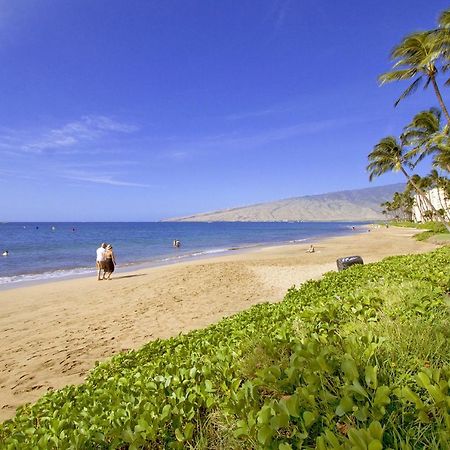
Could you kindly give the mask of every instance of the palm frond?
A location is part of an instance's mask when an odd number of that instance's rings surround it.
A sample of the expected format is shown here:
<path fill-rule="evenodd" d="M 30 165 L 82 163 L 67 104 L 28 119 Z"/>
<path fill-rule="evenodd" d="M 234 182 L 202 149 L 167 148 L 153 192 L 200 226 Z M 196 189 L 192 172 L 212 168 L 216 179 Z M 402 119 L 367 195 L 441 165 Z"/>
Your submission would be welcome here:
<path fill-rule="evenodd" d="M 417 70 L 415 69 L 402 69 L 384 73 L 378 77 L 379 84 L 382 85 L 386 83 L 391 83 L 389 82 L 404 80 L 412 78 L 417 74 Z"/>
<path fill-rule="evenodd" d="M 444 73 L 448 71 L 450 67 L 450 63 L 444 63 L 443 65 L 442 63 L 441 69 L 442 73 Z"/>
<path fill-rule="evenodd" d="M 372 179 L 385 173 L 396 170 L 402 165 L 403 157 L 403 150 L 401 145 L 394 136 L 389 136 L 382 139 L 379 143 L 375 145 L 372 151 L 368 156 L 369 163 L 366 169 L 369 173 L 369 180 L 372 181 Z"/>
<path fill-rule="evenodd" d="M 422 81 L 422 76 L 420 76 L 406 89 L 396 101 L 394 104 L 395 108 L 399 103 L 399 102 L 416 91 Z"/>
<path fill-rule="evenodd" d="M 447 10 L 442 12 L 438 20 L 439 26 L 442 28 L 450 28 L 450 10 Z"/>

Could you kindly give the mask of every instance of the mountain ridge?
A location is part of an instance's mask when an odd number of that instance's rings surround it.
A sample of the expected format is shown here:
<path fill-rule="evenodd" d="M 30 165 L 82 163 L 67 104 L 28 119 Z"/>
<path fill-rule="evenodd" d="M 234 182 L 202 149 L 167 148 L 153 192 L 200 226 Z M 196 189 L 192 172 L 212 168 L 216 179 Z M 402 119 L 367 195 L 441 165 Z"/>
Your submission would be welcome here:
<path fill-rule="evenodd" d="M 382 186 L 332 192 L 320 194 L 292 197 L 285 199 L 213 211 L 166 219 L 162 221 L 167 222 L 178 222 L 185 221 L 202 222 L 225 221 L 233 222 L 288 221 L 296 220 L 307 221 L 336 221 L 379 220 L 383 219 L 381 203 L 392 199 L 394 192 L 402 191 L 406 185 L 402 183 Z"/>

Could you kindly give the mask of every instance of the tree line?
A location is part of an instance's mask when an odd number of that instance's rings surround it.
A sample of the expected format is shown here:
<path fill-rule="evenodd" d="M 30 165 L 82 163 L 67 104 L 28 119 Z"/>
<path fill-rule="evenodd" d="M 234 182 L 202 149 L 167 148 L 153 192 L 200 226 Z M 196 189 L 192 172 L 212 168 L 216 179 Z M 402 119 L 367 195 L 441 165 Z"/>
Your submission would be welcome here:
<path fill-rule="evenodd" d="M 413 93 L 423 84 L 425 90 L 431 85 L 438 101 L 439 108 L 435 107 L 420 112 L 414 116 L 410 123 L 405 126 L 400 136 L 386 136 L 379 141 L 368 156 L 369 163 L 367 167 L 370 181 L 382 174 L 398 170 L 408 179 L 404 193 L 396 193 L 392 201 L 383 203 L 385 213 L 403 219 L 410 219 L 415 197 L 419 198 L 416 204 L 425 219 L 442 221 L 449 232 L 450 228 L 448 213 L 445 209 L 445 200 L 450 198 L 450 182 L 448 178 L 450 171 L 450 116 L 441 93 L 439 76 L 444 75 L 450 68 L 450 9 L 440 14 L 436 28 L 430 30 L 413 33 L 407 36 L 392 50 L 391 57 L 393 63 L 392 70 L 379 76 L 380 85 L 396 81 L 411 80 L 413 81 L 395 102 L 394 106 Z M 428 176 L 422 177 L 415 173 L 417 166 L 427 157 L 431 157 L 433 168 Z M 428 190 L 435 187 L 440 189 L 439 195 L 443 195 L 440 208 L 434 205 L 427 194 Z M 450 78 L 444 81 L 445 86 L 450 85 Z"/>

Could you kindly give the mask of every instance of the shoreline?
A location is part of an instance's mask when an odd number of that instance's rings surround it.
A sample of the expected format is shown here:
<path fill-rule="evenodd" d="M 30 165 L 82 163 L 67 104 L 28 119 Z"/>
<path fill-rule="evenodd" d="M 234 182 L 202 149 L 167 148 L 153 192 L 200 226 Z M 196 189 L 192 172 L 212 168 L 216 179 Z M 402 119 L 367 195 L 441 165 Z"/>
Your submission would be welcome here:
<path fill-rule="evenodd" d="M 150 259 L 143 261 L 128 262 L 116 269 L 116 273 L 126 273 L 160 267 L 170 266 L 187 262 L 219 257 L 235 254 L 251 252 L 259 249 L 290 245 L 299 245 L 313 241 L 318 242 L 322 240 L 331 238 L 357 234 L 362 232 L 370 225 L 357 225 L 354 230 L 350 229 L 343 233 L 339 234 L 320 235 L 296 240 L 284 241 L 264 242 L 253 244 L 242 244 L 242 246 L 238 246 L 227 248 L 218 247 L 195 251 L 194 253 L 182 253 L 178 256 L 159 256 L 154 259 Z M 7 282 L 0 282 L 0 292 L 23 287 L 30 287 L 49 283 L 94 277 L 96 273 L 96 269 L 93 264 L 91 268 L 83 267 L 61 270 L 56 270 L 49 272 L 24 274 L 12 276 L 22 278 Z"/>
<path fill-rule="evenodd" d="M 412 239 L 417 230 L 391 227 L 375 228 L 371 231 L 313 241 L 316 251 L 310 254 L 305 253 L 311 242 L 263 247 L 240 253 L 236 252 L 163 266 L 146 268 L 124 273 L 115 273 L 110 281 L 98 281 L 93 276 L 21 287 L 0 291 L 2 314 L 0 318 L 0 338 L 3 342 L 0 357 L 0 421 L 11 418 L 20 405 L 35 401 L 48 391 L 82 382 L 96 361 L 101 361 L 121 352 L 139 348 L 147 342 L 160 338 L 164 339 L 204 327 L 259 303 L 281 301 L 290 287 L 299 285 L 309 279 L 318 279 L 327 271 L 336 270 L 336 258 L 359 254 L 367 264 L 391 255 L 426 252 L 435 249 L 437 245 Z"/>

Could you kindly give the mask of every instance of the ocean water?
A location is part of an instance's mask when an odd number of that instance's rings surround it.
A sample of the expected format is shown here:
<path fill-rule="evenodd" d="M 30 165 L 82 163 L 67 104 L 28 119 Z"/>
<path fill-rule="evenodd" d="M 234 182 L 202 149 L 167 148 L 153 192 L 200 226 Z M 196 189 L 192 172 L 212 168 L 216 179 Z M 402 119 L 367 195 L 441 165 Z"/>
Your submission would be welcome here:
<path fill-rule="evenodd" d="M 111 243 L 114 247 L 119 271 L 130 270 L 141 264 L 161 265 L 192 258 L 225 253 L 254 246 L 312 241 L 319 238 L 347 234 L 352 232 L 352 226 L 362 224 L 337 222 L 251 223 L 242 222 L 234 223 L 219 222 L 211 223 L 169 223 L 165 222 L 134 223 L 0 223 L 0 253 L 8 249 L 9 256 L 0 256 L 0 286 L 4 287 L 34 281 L 94 274 L 96 250 L 102 242 Z M 181 241 L 181 248 L 173 248 L 172 243 L 175 238 Z"/>

